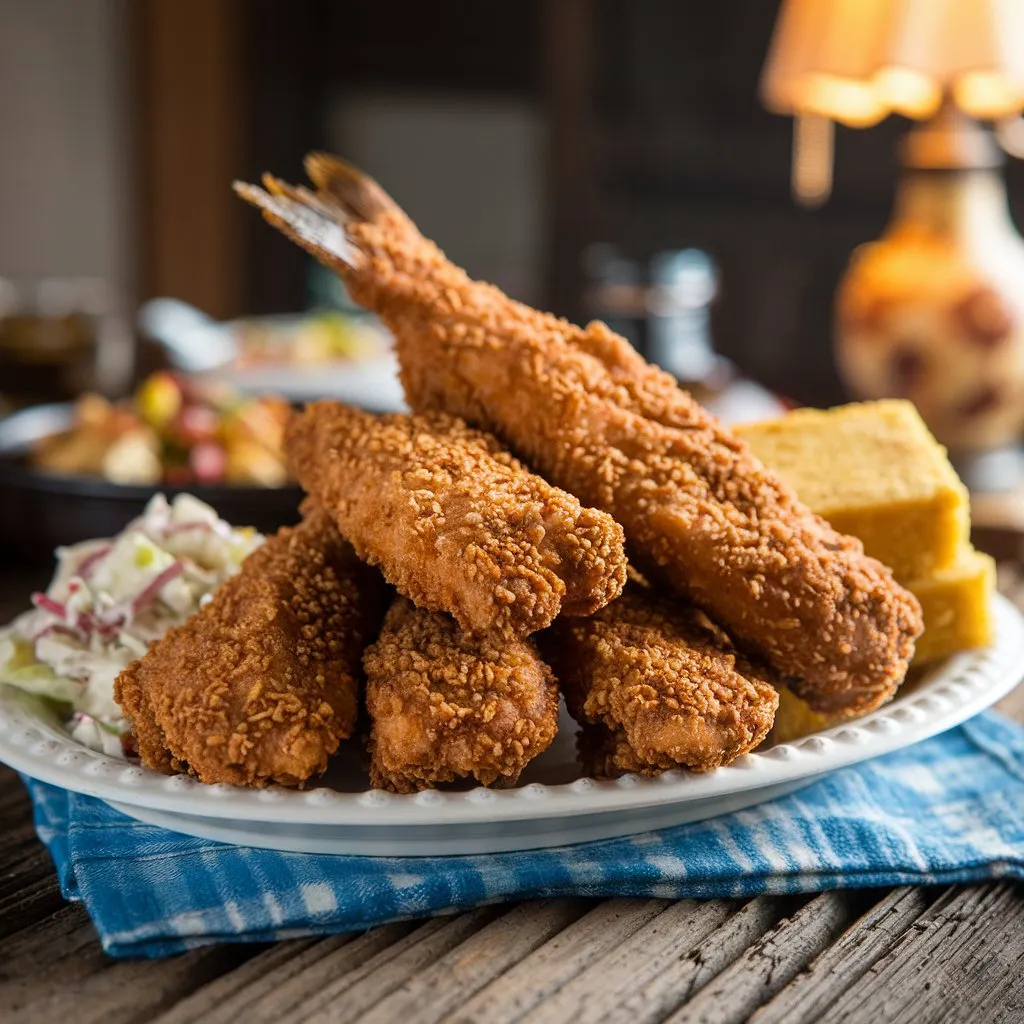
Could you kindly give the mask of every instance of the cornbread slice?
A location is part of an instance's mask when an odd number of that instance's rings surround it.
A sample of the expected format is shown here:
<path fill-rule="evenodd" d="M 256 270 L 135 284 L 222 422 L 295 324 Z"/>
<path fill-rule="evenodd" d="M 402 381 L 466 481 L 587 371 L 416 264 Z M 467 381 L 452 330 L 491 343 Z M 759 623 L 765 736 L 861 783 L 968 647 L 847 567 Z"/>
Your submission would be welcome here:
<path fill-rule="evenodd" d="M 917 665 L 936 660 L 960 651 L 987 645 L 992 639 L 991 601 L 996 587 L 996 562 L 987 554 L 968 548 L 953 567 L 937 572 L 933 576 L 905 584 L 918 599 L 922 607 L 925 630 L 917 642 L 913 665 Z"/>
<path fill-rule="evenodd" d="M 862 539 L 866 552 L 892 568 L 897 579 L 906 583 L 951 567 L 969 543 L 969 505 L 967 491 L 948 461 L 944 448 L 933 438 L 912 403 L 900 399 L 850 404 L 827 410 L 799 409 L 772 421 L 737 426 L 734 431 L 746 440 L 759 458 L 793 486 L 801 500 L 840 531 Z"/>
<path fill-rule="evenodd" d="M 905 584 L 921 603 L 925 625 L 924 633 L 917 642 L 913 666 L 917 666 L 940 659 L 961 651 L 987 645 L 992 638 L 991 600 L 996 585 L 996 566 L 992 557 L 968 547 L 962 553 L 955 565 L 930 577 Z M 842 719 L 821 715 L 783 686 L 778 688 L 779 704 L 770 738 L 775 742 L 788 742 L 837 724 Z"/>
<path fill-rule="evenodd" d="M 776 687 L 779 697 L 779 701 L 773 725 L 768 738 L 768 744 L 787 743 L 823 730 L 842 721 L 841 717 L 831 717 L 812 710 L 806 703 L 794 694 L 784 684 Z"/>

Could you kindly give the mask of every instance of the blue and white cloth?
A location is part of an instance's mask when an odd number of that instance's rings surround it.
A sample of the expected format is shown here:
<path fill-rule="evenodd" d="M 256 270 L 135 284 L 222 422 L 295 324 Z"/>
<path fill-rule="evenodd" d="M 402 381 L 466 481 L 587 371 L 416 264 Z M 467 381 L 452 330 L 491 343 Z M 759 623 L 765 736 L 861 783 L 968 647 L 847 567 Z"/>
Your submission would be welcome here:
<path fill-rule="evenodd" d="M 550 896 L 732 897 L 886 885 L 949 883 L 1024 876 L 1024 727 L 988 712 L 957 729 L 897 753 L 838 772 L 793 795 L 712 820 L 626 838 L 525 853 L 439 858 L 381 858 L 293 854 L 232 846 L 188 837 L 129 819 L 101 802 L 26 779 L 34 801 L 37 831 L 52 853 L 65 898 L 84 902 L 108 954 L 159 957 L 217 941 L 259 941 L 360 930 L 385 922 L 456 911 L 495 901 Z"/>

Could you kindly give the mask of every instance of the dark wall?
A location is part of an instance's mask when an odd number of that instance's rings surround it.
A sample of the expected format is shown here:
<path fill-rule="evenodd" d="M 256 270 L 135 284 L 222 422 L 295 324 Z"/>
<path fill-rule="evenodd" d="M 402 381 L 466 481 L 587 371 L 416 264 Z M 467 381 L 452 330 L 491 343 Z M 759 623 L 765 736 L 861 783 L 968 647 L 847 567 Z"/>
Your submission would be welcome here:
<path fill-rule="evenodd" d="M 803 401 L 830 402 L 841 396 L 830 356 L 831 297 L 853 246 L 880 233 L 890 206 L 899 126 L 894 121 L 870 132 L 838 132 L 835 192 L 829 204 L 815 212 L 798 209 L 790 195 L 791 120 L 764 112 L 757 98 L 758 81 L 778 5 L 760 0 L 734 0 L 720 4 L 673 3 L 669 0 L 601 0 L 597 115 L 601 153 L 603 233 L 639 258 L 663 248 L 696 245 L 711 253 L 719 266 L 721 291 L 714 317 L 716 345 L 753 376 Z"/>
<path fill-rule="evenodd" d="M 789 192 L 792 121 L 763 111 L 756 88 L 778 6 L 777 0 L 731 0 L 716 4 L 684 0 L 542 0 L 480 4 L 471 0 L 370 3 L 294 0 L 284 22 L 278 0 L 253 0 L 248 4 L 252 107 L 250 156 L 253 173 L 268 167 L 297 175 L 300 153 L 323 142 L 323 103 L 329 90 L 367 85 L 529 98 L 542 107 L 548 122 L 547 294 L 555 311 L 578 319 L 585 314 L 580 253 L 589 242 L 610 241 L 642 261 L 661 250 L 697 245 L 711 253 L 719 266 L 721 293 L 714 315 L 716 344 L 748 373 L 800 400 L 821 403 L 841 398 L 831 359 L 831 297 L 853 247 L 879 235 L 889 215 L 896 172 L 895 149 L 904 124 L 893 118 L 868 131 L 837 130 L 835 190 L 829 204 L 816 211 L 799 210 Z M 305 274 L 301 256 L 284 241 L 252 224 L 249 298 L 255 310 L 288 308 L 302 302 Z M 1010 185 L 1024 198 L 1024 174 L 1013 168 Z"/>

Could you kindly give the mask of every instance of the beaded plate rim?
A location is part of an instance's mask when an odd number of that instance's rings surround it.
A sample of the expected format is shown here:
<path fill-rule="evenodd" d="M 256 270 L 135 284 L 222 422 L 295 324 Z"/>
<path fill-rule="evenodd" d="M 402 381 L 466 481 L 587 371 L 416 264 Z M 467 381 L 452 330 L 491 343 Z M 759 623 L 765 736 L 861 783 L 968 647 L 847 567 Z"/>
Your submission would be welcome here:
<path fill-rule="evenodd" d="M 361 792 L 340 792 L 322 784 L 298 791 L 274 786 L 260 790 L 203 784 L 188 776 L 166 776 L 89 749 L 75 742 L 43 704 L 8 686 L 0 685 L 0 762 L 41 781 L 121 805 L 196 817 L 273 825 L 408 827 L 495 823 L 577 815 L 601 815 L 643 808 L 708 800 L 808 779 L 909 746 L 959 725 L 1007 695 L 1024 677 L 1024 615 L 1005 598 L 994 596 L 995 639 L 989 647 L 962 653 L 937 664 L 907 693 L 862 719 L 743 756 L 731 765 L 703 775 L 674 769 L 652 779 L 629 774 L 613 781 L 582 777 L 568 783 L 530 783 L 506 790 L 475 788 L 457 792 L 430 790 L 409 796 L 369 789 Z"/>

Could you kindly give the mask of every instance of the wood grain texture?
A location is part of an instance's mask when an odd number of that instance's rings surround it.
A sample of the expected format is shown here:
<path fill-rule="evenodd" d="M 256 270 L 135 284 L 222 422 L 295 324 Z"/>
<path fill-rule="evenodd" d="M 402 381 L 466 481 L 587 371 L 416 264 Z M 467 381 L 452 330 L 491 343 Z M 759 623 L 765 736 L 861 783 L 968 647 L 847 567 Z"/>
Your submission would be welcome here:
<path fill-rule="evenodd" d="M 1024 722 L 1024 685 L 1020 685 L 996 705 L 996 709 L 1002 713 L 1018 721 Z"/>
<path fill-rule="evenodd" d="M 203 1022 L 207 1024 L 232 1024 L 239 1019 L 270 1024 L 292 1014 L 301 1017 L 312 1001 L 325 1000 L 329 1003 L 345 998 L 344 992 L 372 970 L 374 964 L 394 959 L 402 949 L 415 944 L 444 925 L 444 921 L 436 920 L 421 925 L 411 922 L 386 925 L 357 936 L 338 936 L 325 939 L 285 943 L 270 949 L 244 967 L 246 977 L 239 982 L 233 975 L 219 979 L 160 1018 L 160 1024 Z"/>
<path fill-rule="evenodd" d="M 792 1021 L 816 1019 L 877 962 L 921 915 L 933 901 L 929 890 L 918 887 L 906 887 L 893 890 L 871 908 L 775 996 L 765 1003 L 751 1018 L 751 1024 L 787 1024 Z"/>
<path fill-rule="evenodd" d="M 26 877 L 30 872 L 20 873 L 16 869 L 5 875 L 5 880 L 15 890 L 0 901 L 0 939 L 15 935 L 42 922 L 64 907 L 63 897 L 52 875 L 52 865 L 44 851 L 35 851 L 31 861 L 33 867 L 38 866 L 41 877 L 34 879 Z"/>
<path fill-rule="evenodd" d="M 34 837 L 25 844 L 14 844 L 0 856 L 4 869 L 0 881 L 0 909 L 9 901 L 16 901 L 26 895 L 27 888 L 38 883 L 43 883 L 53 889 L 58 889 L 53 869 L 53 863 L 44 847 Z M 0 919 L 0 931 L 12 927 L 12 922 Z"/>
<path fill-rule="evenodd" d="M 549 1024 L 571 1018 L 580 1024 L 627 1019 L 638 1023 L 658 1020 L 705 984 L 783 916 L 786 901 L 762 898 L 740 905 L 726 901 L 678 901 L 607 956 L 598 961 L 523 1019 L 531 1024 Z"/>
<path fill-rule="evenodd" d="M 148 1021 L 162 1007 L 183 997 L 212 977 L 231 969 L 251 954 L 245 946 L 229 945 L 204 948 L 162 961 L 143 960 L 115 961 L 103 958 L 96 968 L 70 985 L 66 983 L 63 974 L 52 978 L 45 992 L 34 997 L 30 1004 L 4 1018 L 7 1024 L 34 1024 L 42 1020 L 73 1020 L 77 1024 L 132 1024 L 137 1021 Z"/>
<path fill-rule="evenodd" d="M 100 947 L 88 916 L 81 906 L 64 904 L 52 914 L 15 932 L 0 944 L 0 1007 L 6 1006 L 2 998 L 8 991 L 6 985 L 13 984 L 25 987 L 39 986 L 41 991 L 57 976 L 70 983 L 76 975 L 87 974 L 103 961 Z"/>
<path fill-rule="evenodd" d="M 207 1024 L 234 1022 L 240 1018 L 258 1019 L 262 1016 L 260 1008 L 271 997 L 278 1006 L 288 1001 L 281 991 L 296 977 L 302 977 L 306 983 L 314 984 L 315 966 L 330 954 L 353 941 L 354 935 L 341 935 L 325 939 L 304 939 L 277 943 L 252 958 L 234 970 L 215 978 L 176 1004 L 157 1018 L 160 1024 L 191 1024 L 200 1020 Z"/>
<path fill-rule="evenodd" d="M 409 978 L 360 1018 L 367 1024 L 391 1024 L 397 1020 L 410 1024 L 431 1024 L 444 1018 L 484 986 L 581 916 L 589 907 L 585 900 L 555 899 L 521 904 L 469 937 L 443 957 Z M 313 1020 L 334 1021 L 335 1017 L 331 1014 Z"/>
<path fill-rule="evenodd" d="M 616 948 L 664 911 L 671 903 L 652 899 L 613 899 L 602 903 L 560 932 L 483 989 L 450 1016 L 450 1024 L 469 1024 L 484 1020 L 494 1022 L 515 1021 L 550 997 L 569 981 Z"/>
<path fill-rule="evenodd" d="M 504 907 L 488 907 L 452 917 L 438 917 L 425 922 L 401 939 L 387 946 L 353 968 L 341 963 L 336 977 L 318 990 L 307 990 L 303 998 L 278 1018 L 281 1022 L 317 1021 L 343 1022 L 361 1020 L 363 1015 L 420 972 L 426 970 L 444 956 L 508 910 Z"/>
<path fill-rule="evenodd" d="M 666 1019 L 671 1024 L 737 1024 L 748 1019 L 755 1010 L 780 990 L 812 959 L 827 948 L 853 916 L 854 896 L 844 892 L 829 892 L 814 897 L 790 918 L 782 921 L 773 929 L 751 945 L 726 969 L 722 971 L 691 1000 Z"/>
<path fill-rule="evenodd" d="M 894 1024 L 921 1024 L 953 1020 L 976 1021 L 1024 1021 L 1024 902 L 1020 884 L 1001 883 L 949 889 L 904 935 L 896 945 L 837 1000 L 820 1019 L 828 1024 L 851 1020 L 884 1021 Z"/>

